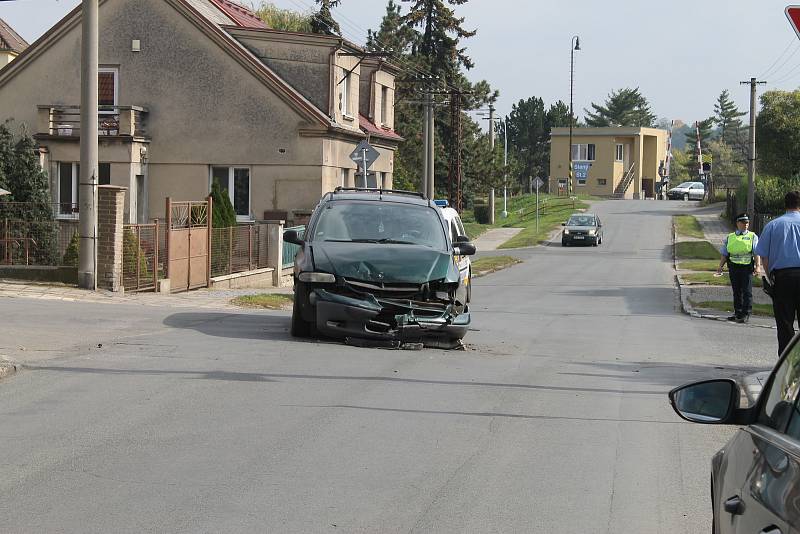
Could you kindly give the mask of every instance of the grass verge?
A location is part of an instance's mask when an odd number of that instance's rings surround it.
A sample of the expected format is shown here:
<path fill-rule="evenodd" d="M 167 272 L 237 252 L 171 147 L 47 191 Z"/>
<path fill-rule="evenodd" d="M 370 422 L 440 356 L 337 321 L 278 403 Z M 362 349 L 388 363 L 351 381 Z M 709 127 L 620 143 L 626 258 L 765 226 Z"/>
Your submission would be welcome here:
<path fill-rule="evenodd" d="M 734 313 L 732 302 L 714 301 L 695 301 L 689 300 L 693 307 L 721 311 L 728 313 Z M 754 315 L 774 317 L 772 306 L 768 304 L 753 304 L 752 312 Z"/>
<path fill-rule="evenodd" d="M 292 304 L 293 298 L 291 294 L 274 294 L 262 293 L 264 294 L 247 295 L 236 297 L 230 301 L 233 305 L 250 308 L 276 309 L 275 310 L 285 309 Z"/>
<path fill-rule="evenodd" d="M 493 256 L 491 257 L 483 257 L 472 262 L 472 267 L 473 277 L 480 277 L 511 266 L 518 263 L 521 263 L 521 260 L 510 256 Z"/>
<path fill-rule="evenodd" d="M 678 234 L 684 236 L 702 239 L 705 237 L 701 227 L 699 223 L 695 217 L 691 215 L 679 215 L 672 217 Z"/>
<path fill-rule="evenodd" d="M 719 262 L 715 260 L 689 260 L 678 263 L 678 268 L 682 270 L 699 271 L 716 271 L 719 264 Z"/>
<path fill-rule="evenodd" d="M 712 244 L 707 241 L 685 241 L 675 243 L 675 250 L 676 258 L 680 260 L 697 259 L 711 260 L 720 258 L 720 253 Z"/>
<path fill-rule="evenodd" d="M 686 284 L 721 286 L 730 286 L 730 281 L 727 273 L 720 277 L 716 277 L 710 272 L 699 272 L 697 273 L 682 274 L 681 277 Z M 753 287 L 762 287 L 762 282 L 760 278 L 753 277 Z"/>
<path fill-rule="evenodd" d="M 574 202 L 571 198 L 540 194 L 539 199 L 540 204 L 539 217 L 539 232 L 536 232 L 536 195 L 519 195 L 508 201 L 507 209 L 508 217 L 502 218 L 502 197 L 496 202 L 495 225 L 477 223 L 471 210 L 465 210 L 462 214 L 462 220 L 468 235 L 472 241 L 488 230 L 495 228 L 523 228 L 523 231 L 507 242 L 500 245 L 500 249 L 532 246 L 545 242 L 550 233 L 569 217 L 574 212 L 588 208 L 587 201 L 597 199 L 590 196 L 578 196 Z"/>

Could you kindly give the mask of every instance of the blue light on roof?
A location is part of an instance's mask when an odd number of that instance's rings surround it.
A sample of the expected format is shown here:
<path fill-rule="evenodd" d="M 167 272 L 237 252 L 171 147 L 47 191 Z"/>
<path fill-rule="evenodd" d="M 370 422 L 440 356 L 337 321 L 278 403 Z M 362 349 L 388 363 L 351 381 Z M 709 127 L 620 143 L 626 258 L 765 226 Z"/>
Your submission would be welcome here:
<path fill-rule="evenodd" d="M 442 199 L 436 199 L 438 200 L 434 200 L 434 204 L 438 206 L 439 207 L 447 207 L 450 205 L 449 204 L 448 200 Z"/>

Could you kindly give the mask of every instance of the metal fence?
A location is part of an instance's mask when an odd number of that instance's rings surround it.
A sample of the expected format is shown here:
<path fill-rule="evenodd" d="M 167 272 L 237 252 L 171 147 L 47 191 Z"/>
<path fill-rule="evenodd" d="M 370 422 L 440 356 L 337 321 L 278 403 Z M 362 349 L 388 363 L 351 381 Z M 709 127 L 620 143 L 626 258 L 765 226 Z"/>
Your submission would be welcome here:
<path fill-rule="evenodd" d="M 737 194 L 729 190 L 726 199 L 726 217 L 735 228 L 735 221 L 738 214 L 745 211 L 745 207 L 740 205 L 737 199 Z M 760 235 L 767 223 L 781 215 L 777 214 L 755 212 L 753 218 L 750 222 L 750 231 Z"/>
<path fill-rule="evenodd" d="M 291 268 L 294 264 L 294 259 L 296 254 L 300 248 L 300 246 L 295 244 L 286 242 L 284 240 L 282 252 L 282 269 Z M 304 235 L 306 227 L 304 226 L 296 226 L 284 229 L 287 231 L 290 230 L 295 230 L 300 238 L 302 239 Z"/>
<path fill-rule="evenodd" d="M 124 225 L 123 236 L 123 286 L 126 291 L 134 291 L 155 290 L 159 279 L 165 277 L 164 261 L 166 257 L 164 250 L 163 226 L 162 228 L 157 221 L 152 224 Z"/>
<path fill-rule="evenodd" d="M 64 220 L 55 220 L 54 215 L 67 208 L 59 204 L 45 203 L 29 203 L 0 201 L 0 264 L 8 265 L 47 266 L 77 266 L 79 241 L 77 236 L 78 232 L 78 219 L 68 218 Z"/>
<path fill-rule="evenodd" d="M 211 243 L 211 276 L 214 277 L 268 267 L 268 251 L 270 247 L 268 224 L 256 222 L 252 224 L 246 224 L 225 228 L 213 228 Z"/>

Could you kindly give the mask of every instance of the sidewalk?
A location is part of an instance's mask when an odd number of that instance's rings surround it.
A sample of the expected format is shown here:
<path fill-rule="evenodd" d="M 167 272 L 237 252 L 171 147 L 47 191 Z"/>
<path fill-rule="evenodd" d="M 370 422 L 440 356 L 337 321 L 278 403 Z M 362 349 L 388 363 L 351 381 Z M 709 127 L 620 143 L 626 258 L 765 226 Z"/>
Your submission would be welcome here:
<path fill-rule="evenodd" d="M 682 306 L 685 312 L 692 316 L 715 320 L 726 321 L 728 314 L 715 310 L 709 310 L 695 307 L 691 302 L 715 301 L 732 302 L 732 294 L 730 286 L 718 286 L 686 284 L 680 274 L 688 272 L 678 269 L 678 259 L 674 259 Z M 700 225 L 705 237 L 701 239 L 674 234 L 674 243 L 686 241 L 709 241 L 716 249 L 720 248 L 726 237 L 732 230 L 732 226 L 720 216 L 725 208 L 725 203 L 716 203 L 687 213 L 694 216 Z M 765 328 L 774 328 L 774 318 L 762 316 L 752 316 L 749 325 L 735 325 L 739 326 L 749 326 Z M 759 288 L 753 287 L 753 302 L 759 304 L 771 304 L 771 299 Z"/>
<path fill-rule="evenodd" d="M 216 290 L 201 289 L 173 294 L 146 292 L 138 292 L 114 293 L 102 290 L 90 291 L 67 285 L 5 280 L 0 279 L 0 298 L 27 298 L 73 302 L 84 302 L 118 304 L 132 304 L 150 306 L 213 309 L 242 309 L 230 304 L 230 300 L 238 296 L 265 293 L 276 293 L 291 294 L 292 287 L 273 288 L 275 287 L 259 288 Z"/>
<path fill-rule="evenodd" d="M 495 229 L 490 229 L 473 241 L 473 243 L 478 251 L 486 251 L 497 250 L 498 247 L 515 236 L 524 229 L 522 228 L 497 228 Z"/>

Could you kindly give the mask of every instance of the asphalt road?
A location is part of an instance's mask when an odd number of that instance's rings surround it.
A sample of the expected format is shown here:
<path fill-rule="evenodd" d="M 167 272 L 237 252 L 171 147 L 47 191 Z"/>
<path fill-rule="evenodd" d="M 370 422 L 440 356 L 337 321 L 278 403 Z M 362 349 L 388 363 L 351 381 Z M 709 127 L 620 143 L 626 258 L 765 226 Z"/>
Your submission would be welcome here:
<path fill-rule="evenodd" d="M 592 208 L 604 219 L 605 241 L 599 248 L 540 247 L 516 252 L 525 263 L 475 281 L 472 330 L 466 351 L 395 351 L 350 348 L 336 343 L 294 341 L 288 336 L 289 314 L 284 312 L 230 312 L 18 299 L 1 299 L 0 353 L 27 366 L 0 386 L 0 532 L 381 532 L 696 533 L 710 531 L 709 460 L 734 429 L 683 423 L 670 410 L 665 392 L 688 380 L 745 373 L 771 366 L 775 359 L 775 331 L 690 318 L 679 311 L 670 254 L 670 213 L 692 210 L 688 202 L 608 201 Z"/>

